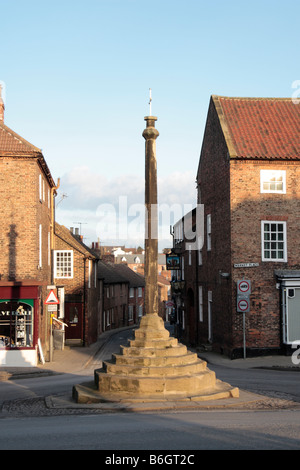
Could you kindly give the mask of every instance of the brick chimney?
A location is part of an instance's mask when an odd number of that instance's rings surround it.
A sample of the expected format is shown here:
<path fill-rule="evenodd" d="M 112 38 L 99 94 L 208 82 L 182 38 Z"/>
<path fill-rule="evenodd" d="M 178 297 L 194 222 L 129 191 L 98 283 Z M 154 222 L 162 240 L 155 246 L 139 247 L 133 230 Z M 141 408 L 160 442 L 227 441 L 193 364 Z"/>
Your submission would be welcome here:
<path fill-rule="evenodd" d="M 4 123 L 4 112 L 5 108 L 4 103 L 2 97 L 2 88 L 3 88 L 0 82 L 0 122 Z"/>

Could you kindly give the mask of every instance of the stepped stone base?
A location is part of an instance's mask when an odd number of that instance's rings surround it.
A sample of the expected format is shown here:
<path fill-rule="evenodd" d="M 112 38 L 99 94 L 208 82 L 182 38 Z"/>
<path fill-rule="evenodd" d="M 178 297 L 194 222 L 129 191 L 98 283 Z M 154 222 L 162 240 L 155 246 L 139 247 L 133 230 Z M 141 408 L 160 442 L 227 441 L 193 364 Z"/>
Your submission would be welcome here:
<path fill-rule="evenodd" d="M 142 402 L 194 400 L 199 401 L 214 399 L 238 397 L 240 390 L 216 379 L 215 373 L 207 368 L 206 362 L 199 359 L 196 354 L 187 350 L 186 346 L 178 343 L 177 339 L 169 337 L 169 332 L 165 329 L 163 320 L 155 314 L 147 314 L 141 321 L 140 328 L 135 331 L 135 339 L 129 341 L 129 347 L 122 346 L 119 354 L 113 354 L 111 361 L 104 361 L 102 369 L 94 370 L 94 383 L 73 386 L 73 399 L 78 403 L 125 402 Z"/>

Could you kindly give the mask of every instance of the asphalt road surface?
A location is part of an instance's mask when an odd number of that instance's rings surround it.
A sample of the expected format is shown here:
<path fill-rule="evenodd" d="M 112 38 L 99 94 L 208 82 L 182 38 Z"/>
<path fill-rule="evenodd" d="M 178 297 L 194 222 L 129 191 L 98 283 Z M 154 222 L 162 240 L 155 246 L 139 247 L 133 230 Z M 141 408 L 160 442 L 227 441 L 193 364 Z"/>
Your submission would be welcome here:
<path fill-rule="evenodd" d="M 46 410 L 44 397 L 54 394 L 63 394 L 71 391 L 73 385 L 90 379 L 94 369 L 102 366 L 102 360 L 109 359 L 112 353 L 118 351 L 120 343 L 125 344 L 129 330 L 113 336 L 81 375 L 64 374 L 55 376 L 0 382 L 0 450 L 61 450 L 103 450 L 102 457 L 125 451 L 146 451 L 146 464 L 151 451 L 171 451 L 173 456 L 181 452 L 208 450 L 248 450 L 285 450 L 300 449 L 300 372 L 262 370 L 258 369 L 244 370 L 208 365 L 211 369 L 216 371 L 217 377 L 245 390 L 261 393 L 270 398 L 270 408 L 235 410 L 208 410 L 147 413 L 99 413 L 89 410 L 79 413 L 75 410 Z M 291 400 L 292 404 L 285 409 L 274 405 L 273 398 Z"/>
<path fill-rule="evenodd" d="M 130 414 L 122 413 L 98 415 L 66 416 L 43 417 L 22 419 L 16 418 L 1 420 L 0 449 L 17 450 L 41 450 L 111 450 L 115 451 L 130 450 L 167 450 L 177 454 L 180 450 L 277 450 L 293 450 L 300 449 L 300 411 L 257 411 L 251 412 L 227 411 L 209 411 L 172 413 Z"/>

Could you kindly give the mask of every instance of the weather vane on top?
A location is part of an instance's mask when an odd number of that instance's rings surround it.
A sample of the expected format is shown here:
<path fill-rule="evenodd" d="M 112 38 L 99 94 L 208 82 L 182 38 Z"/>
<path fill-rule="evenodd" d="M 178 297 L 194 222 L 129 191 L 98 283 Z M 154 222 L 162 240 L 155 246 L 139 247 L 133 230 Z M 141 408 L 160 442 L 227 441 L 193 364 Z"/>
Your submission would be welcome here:
<path fill-rule="evenodd" d="M 150 87 L 149 89 L 150 98 L 149 101 L 149 113 L 150 117 L 152 115 L 151 112 L 152 95 L 152 93 L 151 95 L 152 91 Z"/>

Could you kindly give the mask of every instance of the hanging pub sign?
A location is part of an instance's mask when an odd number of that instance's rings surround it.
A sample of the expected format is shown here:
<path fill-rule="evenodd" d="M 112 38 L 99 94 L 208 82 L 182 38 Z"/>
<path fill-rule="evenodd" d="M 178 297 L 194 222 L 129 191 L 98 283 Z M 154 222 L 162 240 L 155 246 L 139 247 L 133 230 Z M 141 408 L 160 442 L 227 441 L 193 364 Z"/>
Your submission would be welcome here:
<path fill-rule="evenodd" d="M 171 254 L 166 254 L 166 264 L 167 270 L 180 270 L 180 256 L 174 253 L 169 253 Z"/>

